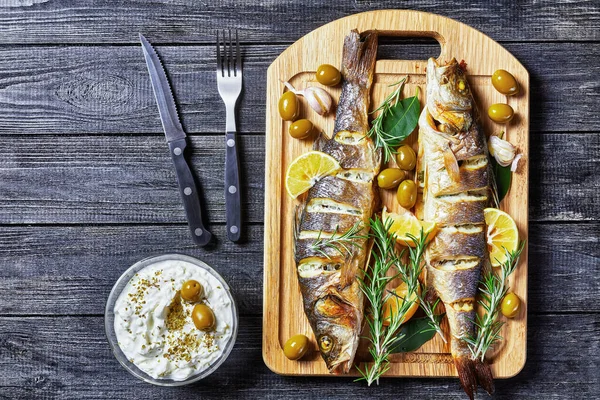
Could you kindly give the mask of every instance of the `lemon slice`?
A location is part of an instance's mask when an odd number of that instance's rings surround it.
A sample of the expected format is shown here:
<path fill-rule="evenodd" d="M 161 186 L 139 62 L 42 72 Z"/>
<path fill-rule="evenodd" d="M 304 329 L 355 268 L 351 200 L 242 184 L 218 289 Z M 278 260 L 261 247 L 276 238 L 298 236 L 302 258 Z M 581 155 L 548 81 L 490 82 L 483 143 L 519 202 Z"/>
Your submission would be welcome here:
<path fill-rule="evenodd" d="M 316 151 L 311 151 L 301 155 L 291 162 L 287 170 L 285 180 L 286 190 L 293 199 L 309 190 L 316 182 L 322 178 L 335 172 L 340 169 L 339 163 L 331 156 L 322 152 Z"/>
<path fill-rule="evenodd" d="M 494 267 L 499 266 L 506 261 L 506 251 L 512 252 L 517 250 L 519 236 L 516 224 L 509 214 L 498 209 L 494 208 L 485 208 L 484 213 L 485 220 L 487 227 L 487 244 L 491 263 Z"/>
<path fill-rule="evenodd" d="M 397 242 L 413 247 L 414 247 L 414 241 L 408 236 L 411 235 L 417 238 L 420 238 L 421 228 L 426 236 L 426 242 L 429 242 L 434 237 L 437 232 L 437 228 L 434 222 L 421 221 L 408 211 L 402 214 L 392 213 L 388 213 L 385 208 L 382 213 L 382 218 L 385 224 L 388 218 L 392 219 L 393 222 L 388 231 L 395 236 Z"/>
<path fill-rule="evenodd" d="M 402 323 L 407 322 L 416 312 L 419 306 L 419 301 L 417 297 L 417 293 L 414 291 L 408 299 L 408 285 L 403 281 L 394 291 L 396 296 L 390 295 L 383 304 L 383 324 L 388 327 L 391 321 L 391 316 L 397 314 L 402 307 L 404 302 L 408 301 L 412 303 L 402 317 Z M 418 286 L 416 291 L 420 292 L 420 286 Z"/>

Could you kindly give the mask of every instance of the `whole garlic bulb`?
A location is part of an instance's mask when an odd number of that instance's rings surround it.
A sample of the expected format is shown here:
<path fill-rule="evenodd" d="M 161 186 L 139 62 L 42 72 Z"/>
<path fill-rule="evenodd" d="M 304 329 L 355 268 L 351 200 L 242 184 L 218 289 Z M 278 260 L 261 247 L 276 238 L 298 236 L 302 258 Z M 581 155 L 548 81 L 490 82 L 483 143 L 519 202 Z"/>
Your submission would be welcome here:
<path fill-rule="evenodd" d="M 328 92 L 321 88 L 317 87 L 308 87 L 301 91 L 296 89 L 288 82 L 284 82 L 285 86 L 291 91 L 297 95 L 303 96 L 307 101 L 310 107 L 314 110 L 319 114 L 323 116 L 327 114 L 330 110 L 333 102 L 331 97 Z"/>
<path fill-rule="evenodd" d="M 504 140 L 497 136 L 490 136 L 488 144 L 489 151 L 491 155 L 495 158 L 499 165 L 506 167 L 511 165 L 511 171 L 515 171 L 517 167 L 518 162 L 522 156 L 521 153 L 517 155 L 516 148 L 508 141 Z"/>

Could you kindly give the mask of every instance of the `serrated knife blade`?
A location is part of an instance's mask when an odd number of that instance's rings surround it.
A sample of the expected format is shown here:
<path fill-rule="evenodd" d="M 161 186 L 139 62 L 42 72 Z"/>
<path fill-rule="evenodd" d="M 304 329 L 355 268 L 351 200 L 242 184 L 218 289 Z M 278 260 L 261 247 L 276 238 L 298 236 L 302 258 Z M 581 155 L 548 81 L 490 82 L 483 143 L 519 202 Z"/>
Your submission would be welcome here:
<path fill-rule="evenodd" d="M 140 34 L 141 43 L 152 86 L 159 110 L 160 118 L 175 168 L 179 187 L 192 237 L 196 244 L 203 246 L 210 242 L 212 235 L 203 225 L 200 201 L 202 197 L 196 185 L 194 176 L 185 156 L 184 150 L 187 146 L 186 135 L 181 125 L 172 91 L 163 66 L 155 50 L 144 36 Z"/>
<path fill-rule="evenodd" d="M 168 142 L 186 137 L 181 124 L 170 85 L 161 62 L 156 52 L 152 46 L 141 33 L 140 38 L 144 55 L 158 107 L 165 135 Z"/>

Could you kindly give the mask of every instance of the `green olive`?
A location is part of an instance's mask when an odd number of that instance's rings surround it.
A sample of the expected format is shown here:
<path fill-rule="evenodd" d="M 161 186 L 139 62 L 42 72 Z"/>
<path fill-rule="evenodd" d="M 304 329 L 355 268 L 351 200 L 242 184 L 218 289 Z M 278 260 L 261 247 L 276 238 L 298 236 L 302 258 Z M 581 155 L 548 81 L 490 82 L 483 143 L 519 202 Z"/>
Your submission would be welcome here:
<path fill-rule="evenodd" d="M 380 172 L 377 179 L 378 186 L 384 189 L 392 189 L 396 188 L 405 177 L 405 173 L 403 170 L 396 168 L 387 168 Z"/>
<path fill-rule="evenodd" d="M 339 70 L 333 66 L 329 64 L 323 64 L 318 67 L 316 74 L 316 78 L 318 82 L 324 85 L 329 86 L 334 86 L 338 84 L 341 80 L 341 74 Z"/>
<path fill-rule="evenodd" d="M 283 120 L 287 121 L 291 121 L 295 120 L 298 115 L 299 111 L 299 103 L 296 94 L 290 91 L 286 91 L 281 97 L 278 104 L 279 112 Z"/>
<path fill-rule="evenodd" d="M 489 118 L 498 123 L 507 123 L 513 118 L 514 114 L 513 108 L 510 105 L 501 103 L 491 105 L 488 110 L 488 114 Z"/>
<path fill-rule="evenodd" d="M 397 199 L 399 204 L 403 207 L 407 209 L 411 208 L 415 205 L 417 196 L 417 186 L 414 181 L 410 180 L 405 180 L 400 183 L 398 188 L 397 195 Z"/>
<path fill-rule="evenodd" d="M 312 133 L 313 129 L 313 124 L 307 119 L 299 119 L 291 124 L 289 128 L 289 134 L 293 137 L 297 139 L 304 139 L 310 137 Z"/>
<path fill-rule="evenodd" d="M 291 360 L 297 360 L 303 357 L 307 352 L 309 348 L 309 341 L 307 336 L 301 334 L 297 334 L 288 339 L 285 344 L 283 350 L 286 357 Z"/>
<path fill-rule="evenodd" d="M 196 304 L 192 312 L 192 317 L 195 327 L 200 330 L 207 331 L 211 330 L 215 325 L 215 316 L 211 308 L 204 304 Z"/>
<path fill-rule="evenodd" d="M 508 96 L 510 96 L 518 94 L 520 90 L 519 86 L 516 80 L 512 74 L 505 70 L 499 69 L 492 74 L 491 80 L 493 85 L 497 91 Z"/>
<path fill-rule="evenodd" d="M 416 164 L 416 156 L 414 151 L 411 146 L 405 144 L 398 148 L 396 156 L 397 163 L 400 168 L 407 171 L 410 171 L 414 169 Z"/>
<path fill-rule="evenodd" d="M 198 302 L 203 295 L 203 287 L 198 281 L 194 280 L 187 280 L 183 285 L 180 292 L 182 298 L 187 301 L 192 302 Z"/>
<path fill-rule="evenodd" d="M 505 295 L 502 301 L 501 306 L 501 310 L 502 314 L 508 318 L 513 318 L 519 313 L 520 307 L 521 302 L 519 297 L 515 293 L 511 292 Z"/>

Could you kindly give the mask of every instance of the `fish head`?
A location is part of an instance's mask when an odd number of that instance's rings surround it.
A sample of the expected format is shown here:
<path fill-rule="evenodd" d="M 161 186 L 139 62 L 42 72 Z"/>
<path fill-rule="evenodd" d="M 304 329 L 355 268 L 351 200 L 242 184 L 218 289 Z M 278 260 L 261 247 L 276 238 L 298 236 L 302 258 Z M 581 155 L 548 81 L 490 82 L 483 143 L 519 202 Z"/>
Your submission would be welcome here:
<path fill-rule="evenodd" d="M 440 123 L 440 125 L 445 125 L 444 130 L 449 133 L 465 130 L 469 128 L 472 122 L 471 111 L 473 107 L 473 99 L 463 66 L 454 59 L 444 65 L 440 65 L 433 57 L 428 60 L 427 73 L 427 106 L 434 119 Z"/>
<path fill-rule="evenodd" d="M 358 345 L 360 322 L 359 313 L 354 306 L 344 301 L 339 297 L 335 295 L 328 295 L 316 301 L 315 308 L 315 314 L 320 316 L 316 324 L 315 333 L 318 347 L 327 366 L 330 371 L 336 373 L 347 373 L 352 366 L 352 361 Z"/>

